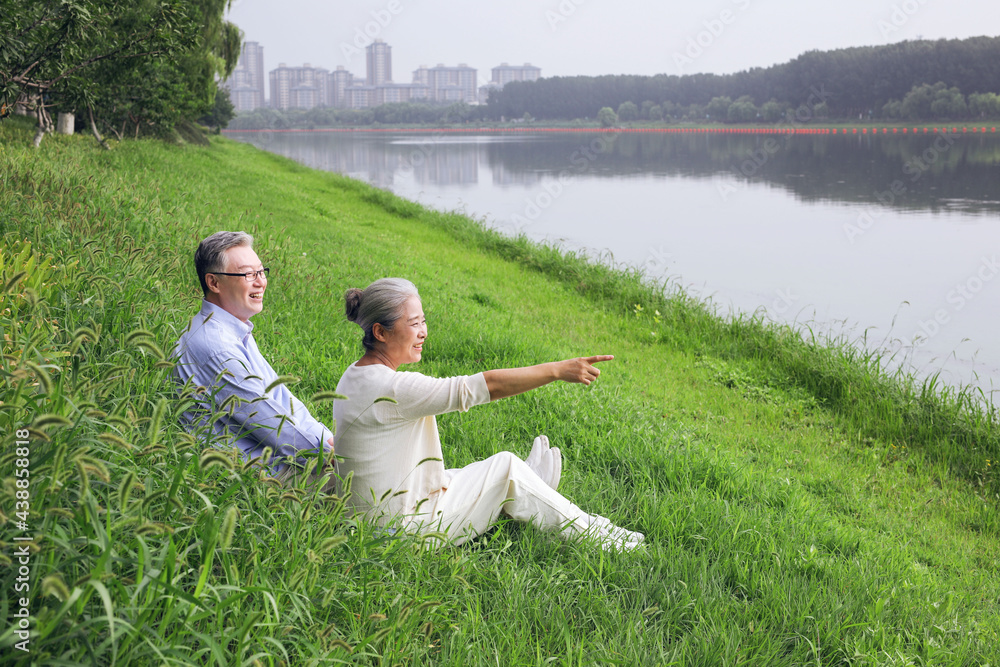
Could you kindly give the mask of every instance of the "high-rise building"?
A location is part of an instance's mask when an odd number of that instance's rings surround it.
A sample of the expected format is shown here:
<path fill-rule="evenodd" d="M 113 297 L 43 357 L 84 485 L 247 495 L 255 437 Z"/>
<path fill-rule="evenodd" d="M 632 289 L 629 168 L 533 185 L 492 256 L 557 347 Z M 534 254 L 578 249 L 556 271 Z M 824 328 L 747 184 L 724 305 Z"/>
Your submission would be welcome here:
<path fill-rule="evenodd" d="M 381 39 L 377 39 L 366 47 L 366 70 L 367 76 L 366 83 L 369 85 L 380 85 L 392 82 L 391 51 L 391 47 Z"/>
<path fill-rule="evenodd" d="M 419 101 L 425 101 L 428 97 L 428 87 L 422 84 L 397 84 L 392 83 L 374 86 L 375 91 L 375 95 L 372 101 L 372 106 L 377 106 L 382 104 L 397 103 L 403 103 Z"/>
<path fill-rule="evenodd" d="M 375 106 L 375 87 L 367 85 L 353 85 L 346 90 L 348 97 L 348 107 L 353 109 L 366 108 Z"/>
<path fill-rule="evenodd" d="M 414 84 L 418 84 L 429 85 L 429 68 L 425 65 L 421 65 L 418 69 L 413 71 L 413 78 L 412 80 Z"/>
<path fill-rule="evenodd" d="M 477 103 L 477 70 L 463 63 L 455 67 L 446 67 L 442 63 L 432 68 L 420 68 L 414 72 L 414 83 L 418 83 L 418 77 L 426 76 L 426 84 L 429 90 L 429 96 L 431 100 L 441 102 L 464 102 L 473 104 Z"/>
<path fill-rule="evenodd" d="M 492 68 L 492 81 L 498 83 L 501 87 L 512 81 L 536 81 L 540 76 L 541 69 L 528 63 L 522 66 L 512 66 L 503 62 L 500 66 Z"/>
<path fill-rule="evenodd" d="M 350 80 L 351 75 L 340 67 L 330 75 L 331 85 L 332 105 L 353 108 L 364 108 L 391 103 L 404 103 L 414 101 L 428 101 L 450 103 L 456 102 L 477 103 L 476 70 L 464 64 L 454 67 L 439 66 L 432 68 L 422 66 L 413 72 L 413 82 L 409 84 L 392 83 L 391 64 L 391 47 L 379 38 L 366 48 L 366 77 L 363 84 L 360 80 Z"/>
<path fill-rule="evenodd" d="M 333 107 L 346 108 L 350 106 L 350 100 L 347 90 L 353 83 L 354 76 L 342 66 L 337 66 L 337 68 L 329 73 L 328 100 L 328 105 Z"/>
<path fill-rule="evenodd" d="M 492 80 L 479 88 L 479 101 L 483 104 L 487 104 L 489 93 L 494 90 L 499 90 L 512 81 L 534 81 L 540 78 L 541 69 L 527 63 L 522 66 L 512 66 L 502 62 L 500 66 L 492 68 Z"/>
<path fill-rule="evenodd" d="M 341 89 L 336 88 L 340 81 L 348 81 L 349 73 L 340 74 L 341 67 L 330 76 L 339 78 L 333 93 L 338 101 L 334 105 L 352 108 L 365 108 L 392 103 L 403 103 L 419 100 L 426 100 L 430 98 L 429 89 L 425 82 L 414 80 L 414 84 L 398 84 L 392 82 L 391 67 L 391 47 L 379 38 L 366 48 L 366 77 L 363 83 L 357 79 L 348 83 Z"/>
<path fill-rule="evenodd" d="M 271 91 L 271 107 L 283 110 L 295 108 L 305 109 L 321 106 L 326 106 L 328 102 L 329 71 L 325 69 L 312 67 L 308 62 L 301 67 L 289 67 L 282 62 L 278 68 L 269 72 Z"/>
<path fill-rule="evenodd" d="M 230 91 L 230 97 L 236 111 L 250 111 L 265 106 L 265 88 L 263 54 L 263 47 L 257 42 L 244 42 L 237 64 L 232 74 L 222 85 Z"/>

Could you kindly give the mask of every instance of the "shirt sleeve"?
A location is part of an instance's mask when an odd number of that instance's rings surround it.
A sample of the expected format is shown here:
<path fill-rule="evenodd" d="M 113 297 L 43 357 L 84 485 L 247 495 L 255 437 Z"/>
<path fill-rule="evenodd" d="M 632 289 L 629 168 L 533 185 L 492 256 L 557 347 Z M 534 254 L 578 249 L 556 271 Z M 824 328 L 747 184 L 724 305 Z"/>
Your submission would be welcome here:
<path fill-rule="evenodd" d="M 304 451 L 316 451 L 325 445 L 324 440 L 310 426 L 314 421 L 303 404 L 292 396 L 292 405 L 286 406 L 272 396 L 265 395 L 266 385 L 264 379 L 253 374 L 244 360 L 225 352 L 214 356 L 211 360 L 211 366 L 219 371 L 219 380 L 210 390 L 216 410 L 222 411 L 221 418 L 235 438 L 252 440 L 257 443 L 256 451 L 270 446 L 276 458 L 295 456 Z"/>
<path fill-rule="evenodd" d="M 301 428 L 309 432 L 319 439 L 325 450 L 332 451 L 330 446 L 327 443 L 333 436 L 332 432 L 324 425 L 313 417 L 304 404 L 296 397 L 289 392 L 294 415 L 296 420 Z"/>
<path fill-rule="evenodd" d="M 399 372 L 394 379 L 392 387 L 398 413 L 405 419 L 414 419 L 456 411 L 467 411 L 473 406 L 490 402 L 489 388 L 482 373 L 470 376 L 458 376 L 447 378 L 435 378 L 413 372 Z"/>

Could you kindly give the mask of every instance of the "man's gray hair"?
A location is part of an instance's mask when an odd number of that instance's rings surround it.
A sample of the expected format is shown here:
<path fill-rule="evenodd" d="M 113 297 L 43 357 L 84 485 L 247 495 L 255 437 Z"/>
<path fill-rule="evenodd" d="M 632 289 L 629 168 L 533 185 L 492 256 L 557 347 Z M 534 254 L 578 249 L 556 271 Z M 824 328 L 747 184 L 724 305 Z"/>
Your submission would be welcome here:
<path fill-rule="evenodd" d="M 201 241 L 194 255 L 195 266 L 204 295 L 208 295 L 208 289 L 205 277 L 207 273 L 219 272 L 224 270 L 224 256 L 226 251 L 232 247 L 243 246 L 252 247 L 254 239 L 250 234 L 241 231 L 235 232 L 221 231 L 213 234 Z"/>
<path fill-rule="evenodd" d="M 376 342 L 373 332 L 374 324 L 378 323 L 388 331 L 392 331 L 396 322 L 400 318 L 403 304 L 412 296 L 420 297 L 416 288 L 409 280 L 398 278 L 384 278 L 374 282 L 363 290 L 351 287 L 345 294 L 345 313 L 348 320 L 357 323 L 364 332 L 362 343 L 366 350 L 374 350 Z"/>

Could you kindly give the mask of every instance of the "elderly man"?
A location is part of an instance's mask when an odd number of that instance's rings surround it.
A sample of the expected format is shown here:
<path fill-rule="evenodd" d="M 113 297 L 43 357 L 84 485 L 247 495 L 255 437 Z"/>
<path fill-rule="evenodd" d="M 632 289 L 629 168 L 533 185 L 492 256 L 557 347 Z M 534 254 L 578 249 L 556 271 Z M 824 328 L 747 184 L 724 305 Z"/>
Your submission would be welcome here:
<path fill-rule="evenodd" d="M 252 248 L 253 238 L 245 232 L 218 232 L 202 240 L 195 254 L 195 265 L 204 295 L 201 309 L 177 343 L 174 353 L 178 361 L 174 373 L 179 385 L 190 383 L 206 388 L 201 405 L 183 414 L 181 420 L 187 428 L 194 429 L 213 419 L 212 431 L 237 447 L 246 461 L 261 456 L 268 446 L 274 457 L 262 463 L 271 465 L 272 470 L 282 482 L 292 477 L 304 462 L 302 452 L 318 452 L 322 446 L 332 459 L 333 437 L 330 430 L 313 418 L 304 405 L 282 384 L 266 390 L 279 377 L 259 351 L 253 336 L 250 318 L 262 311 L 264 294 L 268 283 L 268 271 Z M 290 457 L 299 465 L 289 464 Z"/>

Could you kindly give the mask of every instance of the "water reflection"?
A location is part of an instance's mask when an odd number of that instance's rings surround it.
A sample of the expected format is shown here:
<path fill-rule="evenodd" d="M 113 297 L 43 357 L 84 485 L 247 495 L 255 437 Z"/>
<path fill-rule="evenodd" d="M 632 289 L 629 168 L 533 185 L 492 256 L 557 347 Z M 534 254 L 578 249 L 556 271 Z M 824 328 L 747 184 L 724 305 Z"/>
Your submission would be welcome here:
<path fill-rule="evenodd" d="M 479 182 L 480 147 L 474 143 L 449 146 L 449 150 L 438 150 L 437 141 L 432 137 L 425 141 L 407 141 L 387 142 L 376 138 L 353 135 L 316 134 L 310 133 L 278 134 L 267 132 L 231 133 L 233 138 L 282 155 L 308 166 L 328 171 L 355 175 L 378 187 L 391 189 L 400 174 L 410 175 L 420 184 L 453 185 L 473 185 Z"/>
<path fill-rule="evenodd" d="M 783 188 L 801 200 L 869 204 L 907 210 L 933 211 L 952 210 L 983 213 L 1000 211 L 1000 137 L 959 134 L 811 136 L 676 134 L 613 134 L 559 133 L 507 136 L 400 135 L 389 133 L 231 133 L 232 137 L 321 169 L 355 175 L 379 187 L 393 187 L 398 176 L 411 174 L 417 183 L 440 185 L 478 185 L 480 164 L 488 167 L 493 185 L 535 187 L 544 177 L 589 175 L 601 178 L 619 178 L 630 175 L 681 176 L 689 178 L 723 178 L 719 191 L 757 182 Z"/>

